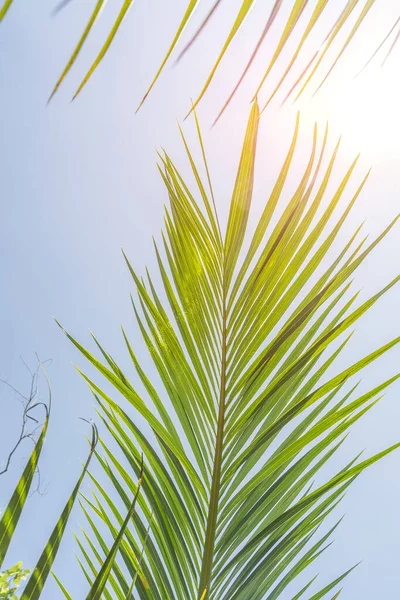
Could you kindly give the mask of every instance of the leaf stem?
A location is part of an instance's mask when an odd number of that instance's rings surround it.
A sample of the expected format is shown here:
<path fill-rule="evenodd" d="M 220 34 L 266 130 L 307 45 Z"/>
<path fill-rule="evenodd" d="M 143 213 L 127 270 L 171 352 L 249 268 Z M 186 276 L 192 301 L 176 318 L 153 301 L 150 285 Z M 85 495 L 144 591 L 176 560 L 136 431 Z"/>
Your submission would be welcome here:
<path fill-rule="evenodd" d="M 217 520 L 220 490 L 220 483 L 224 434 L 226 395 L 226 377 L 227 355 L 227 318 L 225 270 L 224 268 L 222 307 L 222 342 L 220 392 L 216 443 L 214 459 L 214 466 L 211 489 L 206 534 L 202 562 L 202 566 L 198 594 L 198 600 L 203 600 L 205 590 L 209 591 L 212 575 L 213 560 Z"/>

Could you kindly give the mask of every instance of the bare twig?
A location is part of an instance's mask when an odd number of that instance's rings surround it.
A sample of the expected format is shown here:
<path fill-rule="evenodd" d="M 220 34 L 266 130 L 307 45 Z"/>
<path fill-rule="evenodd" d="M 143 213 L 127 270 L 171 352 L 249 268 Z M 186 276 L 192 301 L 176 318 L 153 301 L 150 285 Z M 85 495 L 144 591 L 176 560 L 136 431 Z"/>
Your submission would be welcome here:
<path fill-rule="evenodd" d="M 23 360 L 22 361 L 30 375 L 31 380 L 30 385 L 29 392 L 26 396 L 19 390 L 7 381 L 2 379 L 0 381 L 2 383 L 12 390 L 20 400 L 23 408 L 22 412 L 20 429 L 18 438 L 7 457 L 4 468 L 0 471 L 0 475 L 4 474 L 8 471 L 15 453 L 24 440 L 30 439 L 35 445 L 37 440 L 37 436 L 42 427 L 35 415 L 35 410 L 40 406 L 44 407 L 48 414 L 51 404 L 51 392 L 49 386 L 47 403 L 39 399 L 39 376 L 42 371 L 48 384 L 48 379 L 43 366 L 50 361 L 41 361 L 36 354 L 38 362 L 37 369 L 33 372 Z M 39 470 L 37 472 L 38 480 L 38 484 L 35 492 L 42 493 L 46 493 L 40 491 L 41 482 Z"/>

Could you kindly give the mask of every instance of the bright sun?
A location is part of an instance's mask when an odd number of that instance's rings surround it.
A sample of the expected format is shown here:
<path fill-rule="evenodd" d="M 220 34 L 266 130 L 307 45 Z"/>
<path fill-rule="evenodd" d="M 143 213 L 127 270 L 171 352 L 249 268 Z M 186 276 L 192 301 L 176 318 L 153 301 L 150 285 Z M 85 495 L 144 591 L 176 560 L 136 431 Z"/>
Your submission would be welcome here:
<path fill-rule="evenodd" d="M 300 110 L 302 115 L 319 123 L 329 120 L 329 130 L 335 136 L 342 135 L 343 148 L 347 148 L 352 154 L 360 152 L 364 158 L 372 163 L 390 160 L 400 160 L 400 82 L 394 69 L 389 69 L 385 68 L 373 70 L 369 73 L 362 74 L 343 87 L 340 94 L 340 86 L 327 86 L 326 90 L 322 89 L 311 101 L 301 103 Z"/>

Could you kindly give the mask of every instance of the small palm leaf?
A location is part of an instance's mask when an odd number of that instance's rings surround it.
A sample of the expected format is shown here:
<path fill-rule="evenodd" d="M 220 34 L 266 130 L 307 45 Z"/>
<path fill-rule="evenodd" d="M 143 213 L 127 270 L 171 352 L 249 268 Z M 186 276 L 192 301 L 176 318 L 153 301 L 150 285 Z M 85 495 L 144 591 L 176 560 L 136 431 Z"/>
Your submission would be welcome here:
<path fill-rule="evenodd" d="M 79 40 L 77 45 L 70 58 L 67 64 L 56 83 L 48 100 L 49 103 L 55 94 L 66 76 L 69 72 L 75 62 L 97 19 L 106 1 L 107 0 L 98 0 L 86 26 Z"/>
<path fill-rule="evenodd" d="M 253 191 L 259 118 L 258 104 L 254 101 L 247 126 L 224 236 L 216 213 L 206 157 L 198 127 L 206 184 L 184 138 L 184 145 L 198 190 L 190 190 L 167 153 L 160 155 L 160 170 L 169 198 L 161 247 L 155 246 L 163 292 L 158 291 L 149 273 L 146 279 L 139 278 L 126 257 L 138 297 L 131 304 L 140 330 L 159 377 L 158 384 L 150 382 L 124 330 L 123 334 L 133 369 L 144 390 L 143 398 L 110 354 L 93 338 L 103 360 L 97 358 L 71 336 L 66 334 L 90 363 L 127 402 L 123 406 L 90 377 L 84 375 L 98 403 L 99 413 L 114 445 L 102 442 L 103 455 L 97 455 L 110 485 L 106 488 L 93 478 L 96 489 L 92 499 L 85 499 L 85 512 L 97 541 L 105 527 L 114 539 L 124 522 L 121 505 L 128 511 L 140 472 L 143 452 L 147 467 L 135 511 L 113 568 L 115 597 L 125 598 L 131 582 L 122 573 L 135 574 L 143 545 L 142 572 L 137 581 L 139 598 L 190 600 L 276 600 L 328 548 L 332 531 L 318 533 L 353 481 L 368 467 L 398 447 L 399 443 L 360 462 L 358 456 L 314 490 L 313 480 L 335 454 L 353 425 L 377 404 L 386 388 L 399 378 L 399 374 L 360 394 L 354 377 L 400 342 L 399 336 L 334 374 L 336 361 L 352 335 L 353 326 L 399 280 L 398 276 L 362 304 L 351 290 L 354 273 L 395 224 L 397 218 L 369 245 L 359 237 L 360 227 L 331 259 L 335 243 L 367 179 L 368 173 L 353 194 L 344 201 L 357 158 L 331 195 L 327 197 L 338 149 L 337 145 L 323 170 L 327 137 L 326 130 L 319 152 L 317 127 L 304 173 L 291 197 L 277 214 L 296 146 L 299 118 L 287 156 L 252 235 L 247 231 Z M 313 580 L 293 597 L 298 599 L 311 592 L 313 599 L 331 597 L 350 569 L 314 593 Z M 85 534 L 85 542 L 80 540 L 88 581 L 97 569 L 85 548 L 93 536 Z M 148 522 L 152 521 L 151 534 L 146 538 Z M 99 518 L 101 530 L 93 521 Z"/>

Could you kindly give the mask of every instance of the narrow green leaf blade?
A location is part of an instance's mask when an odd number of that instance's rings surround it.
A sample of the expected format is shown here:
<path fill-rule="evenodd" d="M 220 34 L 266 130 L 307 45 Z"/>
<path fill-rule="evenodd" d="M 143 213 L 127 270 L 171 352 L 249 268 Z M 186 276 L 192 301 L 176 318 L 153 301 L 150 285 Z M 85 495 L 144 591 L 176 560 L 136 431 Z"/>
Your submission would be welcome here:
<path fill-rule="evenodd" d="M 129 524 L 136 508 L 136 504 L 140 489 L 143 477 L 143 461 L 142 464 L 141 473 L 139 478 L 136 492 L 133 500 L 124 522 L 111 548 L 109 553 L 100 570 L 85 600 L 100 600 L 106 585 L 110 573 L 113 566 L 116 555 L 125 533 L 125 531 Z"/>
<path fill-rule="evenodd" d="M 64 69 L 56 83 L 49 97 L 48 102 L 49 103 L 59 88 L 61 84 L 69 72 L 76 60 L 99 15 L 102 8 L 104 4 L 107 0 L 98 0 L 93 11 L 77 45 Z"/>
<path fill-rule="evenodd" d="M 5 510 L 0 523 L 0 567 L 2 565 L 26 501 L 39 461 L 40 456 L 48 427 L 49 415 L 48 409 L 46 407 L 46 417 L 41 434 L 29 459 L 26 465 L 22 475 Z"/>
<path fill-rule="evenodd" d="M 136 111 L 137 113 L 145 101 L 156 82 L 165 66 L 177 43 L 180 38 L 182 33 L 199 1 L 200 0 L 190 0 L 186 10 L 166 55 L 163 60 L 158 70 L 145 94 L 142 99 Z"/>
<path fill-rule="evenodd" d="M 92 436 L 89 454 L 80 476 L 76 484 L 68 501 L 65 506 L 59 519 L 41 555 L 20 599 L 22 600 L 36 600 L 40 598 L 42 591 L 55 559 L 72 509 L 84 477 L 88 468 L 96 446 L 98 437 L 96 426 L 92 424 Z"/>
<path fill-rule="evenodd" d="M 111 45 L 122 23 L 125 18 L 133 0 L 124 0 L 124 2 L 117 17 L 111 30 L 96 59 L 82 81 L 76 92 L 73 97 L 74 100 L 82 90 L 105 56 Z M 81 38 L 82 43 L 85 41 L 86 37 L 82 40 Z M 89 30 L 93 24 L 89 22 L 90 27 Z M 76 57 L 73 56 L 74 61 Z M 85 32 L 87 37 L 86 30 Z M 78 51 L 80 51 L 80 47 Z"/>
<path fill-rule="evenodd" d="M 227 227 L 225 243 L 225 284 L 227 289 L 232 278 L 234 269 L 242 246 L 246 230 L 251 202 L 253 189 L 255 160 L 259 119 L 259 109 L 257 100 L 253 103 L 248 122 L 242 152 L 232 197 Z"/>
<path fill-rule="evenodd" d="M 65 587 L 60 580 L 56 575 L 54 572 L 51 572 L 54 578 L 58 585 L 64 596 L 67 600 L 73 600 L 71 595 L 68 592 Z"/>
<path fill-rule="evenodd" d="M 3 5 L 0 10 L 0 22 L 3 20 L 9 9 L 10 8 L 13 1 L 14 0 L 5 0 L 4 4 Z"/>

